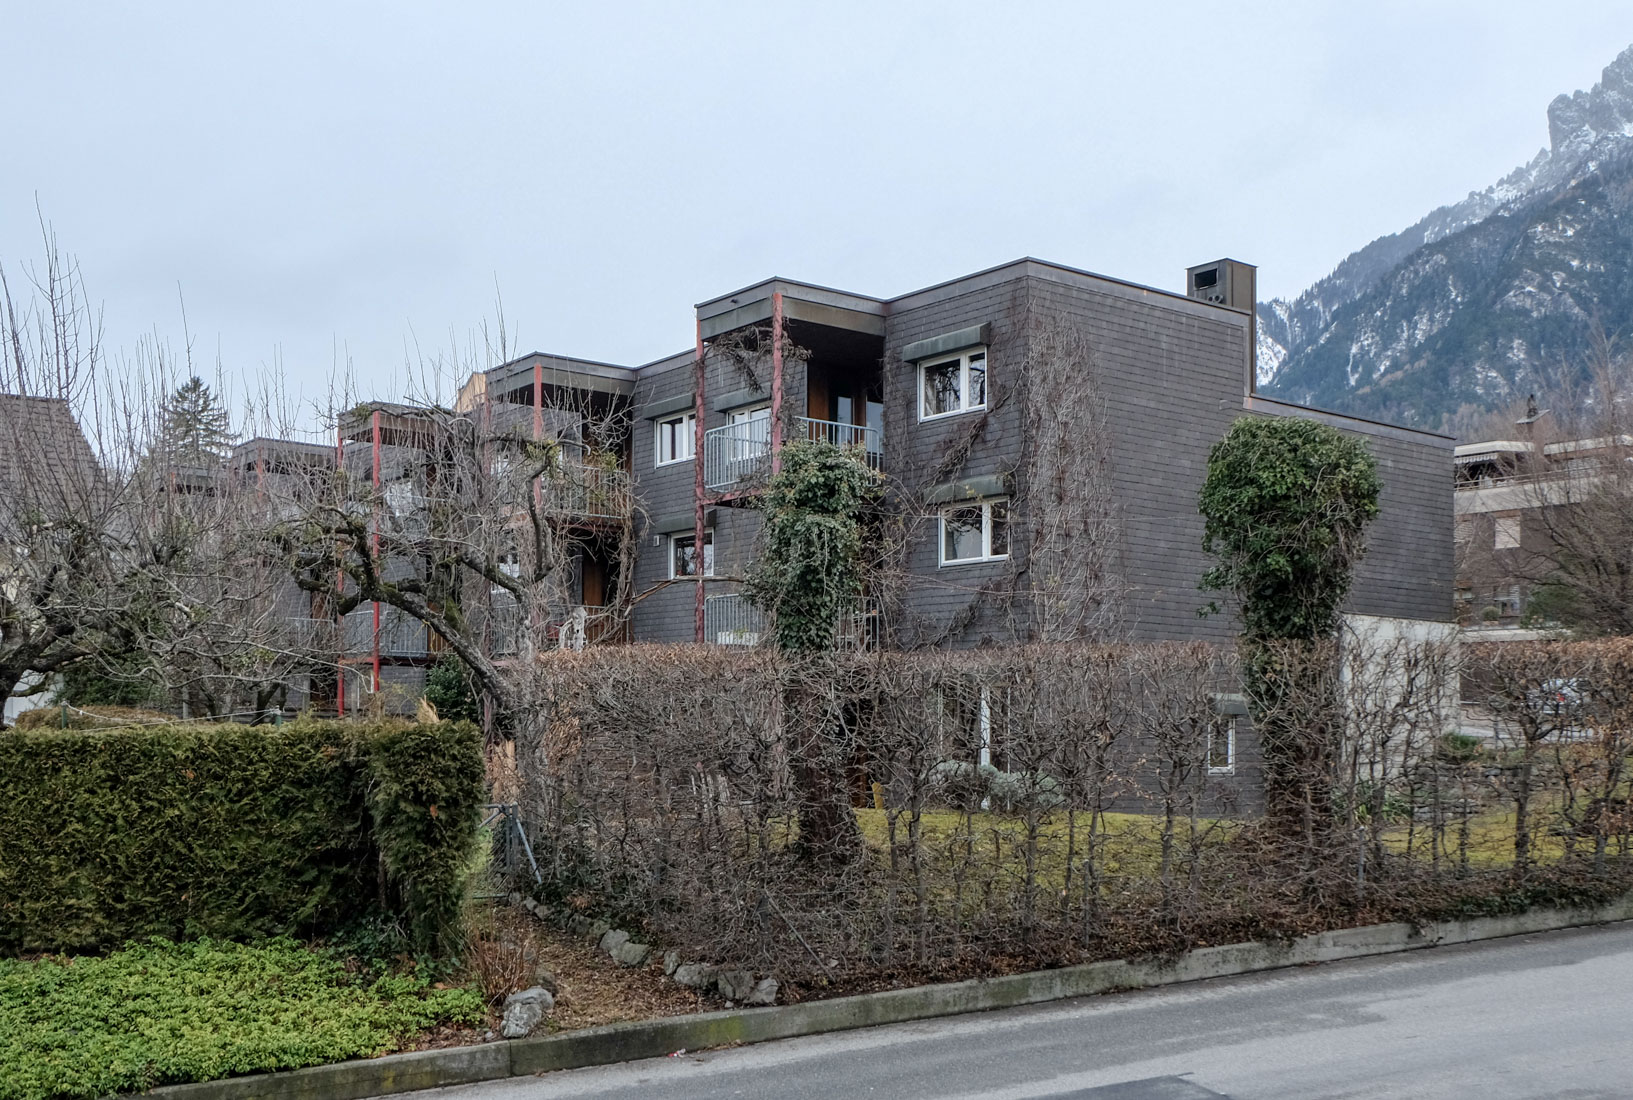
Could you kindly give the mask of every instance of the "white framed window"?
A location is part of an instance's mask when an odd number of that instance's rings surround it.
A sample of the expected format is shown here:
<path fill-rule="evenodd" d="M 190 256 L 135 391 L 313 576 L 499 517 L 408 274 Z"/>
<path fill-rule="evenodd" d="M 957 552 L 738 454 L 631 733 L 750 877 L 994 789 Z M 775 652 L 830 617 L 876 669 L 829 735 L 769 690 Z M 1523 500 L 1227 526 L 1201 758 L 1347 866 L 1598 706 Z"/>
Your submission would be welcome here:
<path fill-rule="evenodd" d="M 669 570 L 670 579 L 698 576 L 695 534 L 670 535 Z M 713 530 L 706 530 L 704 535 L 703 576 L 714 576 L 714 561 Z"/>
<path fill-rule="evenodd" d="M 925 360 L 919 364 L 920 421 L 987 408 L 987 349 L 979 346 L 951 356 Z"/>
<path fill-rule="evenodd" d="M 1007 500 L 996 499 L 946 508 L 940 513 L 939 562 L 942 566 L 1002 560 L 1008 558 Z"/>
<path fill-rule="evenodd" d="M 1521 517 L 1517 515 L 1496 517 L 1494 523 L 1494 549 L 1500 550 L 1504 549 L 1517 548 L 1521 545 Z"/>
<path fill-rule="evenodd" d="M 1210 734 L 1208 749 L 1208 774 L 1213 775 L 1233 775 L 1235 766 L 1235 748 L 1237 717 L 1233 715 L 1221 715 L 1215 721 Z"/>
<path fill-rule="evenodd" d="M 692 460 L 695 450 L 696 413 L 687 413 L 656 421 L 655 426 L 655 465 L 660 466 Z"/>

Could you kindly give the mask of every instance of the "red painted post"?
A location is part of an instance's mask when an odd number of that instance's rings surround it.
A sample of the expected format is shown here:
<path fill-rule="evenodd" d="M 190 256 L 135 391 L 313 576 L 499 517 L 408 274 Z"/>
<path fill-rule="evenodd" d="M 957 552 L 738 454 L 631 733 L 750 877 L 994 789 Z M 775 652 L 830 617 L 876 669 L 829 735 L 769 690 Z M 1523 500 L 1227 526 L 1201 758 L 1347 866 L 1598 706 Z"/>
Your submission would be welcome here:
<path fill-rule="evenodd" d="M 705 356 L 700 319 L 696 331 L 695 385 L 694 406 L 695 421 L 694 434 L 694 559 L 697 579 L 695 592 L 694 613 L 695 641 L 702 644 L 705 640 L 705 589 L 703 580 L 705 555 L 705 487 L 704 464 L 705 424 Z"/>
<path fill-rule="evenodd" d="M 535 360 L 534 369 L 533 392 L 533 437 L 535 441 L 542 439 L 543 431 L 542 402 L 542 361 Z"/>
<path fill-rule="evenodd" d="M 771 471 L 774 476 L 780 471 L 780 453 L 782 442 L 783 354 L 784 319 L 783 308 L 783 297 L 780 291 L 772 294 L 772 366 L 770 426 Z"/>

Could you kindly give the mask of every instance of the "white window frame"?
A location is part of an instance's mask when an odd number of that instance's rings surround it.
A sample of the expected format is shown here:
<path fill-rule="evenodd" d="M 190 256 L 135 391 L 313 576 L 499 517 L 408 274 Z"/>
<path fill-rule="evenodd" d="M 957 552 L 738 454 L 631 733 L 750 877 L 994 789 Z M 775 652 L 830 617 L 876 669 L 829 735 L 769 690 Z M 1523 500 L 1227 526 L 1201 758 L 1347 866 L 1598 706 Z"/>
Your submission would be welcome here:
<path fill-rule="evenodd" d="M 918 396 L 917 401 L 920 422 L 940 419 L 986 409 L 991 380 L 990 359 L 986 345 L 966 349 L 958 353 L 921 360 L 918 366 L 917 376 Z M 955 362 L 959 364 L 959 406 L 942 412 L 930 412 L 926 404 L 925 381 L 926 373 L 932 368 L 943 366 Z M 979 404 L 971 404 L 969 379 L 971 360 L 978 357 L 982 360 L 984 377 L 983 398 Z"/>
<path fill-rule="evenodd" d="M 1006 496 L 947 505 L 938 512 L 937 536 L 938 566 L 943 567 L 960 566 L 1005 561 L 1010 556 L 1007 547 L 1009 519 L 1008 510 L 1009 500 Z M 981 510 L 981 540 L 982 554 L 978 557 L 950 559 L 946 558 L 947 542 L 946 522 L 949 514 L 954 511 L 972 510 L 977 508 Z M 1005 511 L 1006 549 L 1000 553 L 992 553 L 992 537 L 993 531 L 992 512 L 993 506 L 1003 506 Z"/>
<path fill-rule="evenodd" d="M 695 536 L 695 531 L 683 531 L 669 535 L 666 542 L 667 562 L 667 571 L 669 579 L 686 579 L 689 575 L 678 573 L 676 569 L 677 543 L 692 540 Z M 706 528 L 704 534 L 705 551 L 700 564 L 702 571 L 699 575 L 706 577 L 714 577 L 714 528 Z"/>
<path fill-rule="evenodd" d="M 695 458 L 696 442 L 696 415 L 694 411 L 673 416 L 665 417 L 654 422 L 654 447 L 655 467 L 662 467 L 691 461 Z M 665 427 L 678 424 L 683 428 L 680 438 L 683 442 L 684 453 L 668 458 L 664 458 L 664 447 Z"/>
<path fill-rule="evenodd" d="M 1207 771 L 1210 776 L 1225 776 L 1234 775 L 1236 763 L 1236 735 L 1238 723 L 1238 716 L 1233 714 L 1219 714 L 1209 734 L 1207 749 Z M 1226 739 L 1226 764 L 1217 766 L 1214 762 L 1214 749 L 1215 739 L 1222 730 Z"/>

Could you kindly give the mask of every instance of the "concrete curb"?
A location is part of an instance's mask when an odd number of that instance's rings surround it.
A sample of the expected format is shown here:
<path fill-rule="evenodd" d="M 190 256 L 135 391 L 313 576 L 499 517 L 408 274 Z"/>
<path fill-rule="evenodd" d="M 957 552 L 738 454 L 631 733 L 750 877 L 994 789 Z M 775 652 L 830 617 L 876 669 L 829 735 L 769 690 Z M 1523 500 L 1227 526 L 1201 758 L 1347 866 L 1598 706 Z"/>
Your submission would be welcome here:
<path fill-rule="evenodd" d="M 1599 906 L 1571 909 L 1540 909 L 1514 915 L 1425 924 L 1390 923 L 1314 934 L 1283 943 L 1251 942 L 1196 949 L 1174 960 L 1114 960 L 995 978 L 908 988 L 770 1008 L 723 1011 L 612 1025 L 553 1036 L 388 1056 L 270 1074 L 159 1088 L 145 1095 L 183 1100 L 348 1100 L 659 1056 L 681 1049 L 695 1050 L 732 1043 L 751 1043 L 1038 1003 L 1117 990 L 1147 988 L 1211 978 L 1633 919 L 1632 894 Z"/>

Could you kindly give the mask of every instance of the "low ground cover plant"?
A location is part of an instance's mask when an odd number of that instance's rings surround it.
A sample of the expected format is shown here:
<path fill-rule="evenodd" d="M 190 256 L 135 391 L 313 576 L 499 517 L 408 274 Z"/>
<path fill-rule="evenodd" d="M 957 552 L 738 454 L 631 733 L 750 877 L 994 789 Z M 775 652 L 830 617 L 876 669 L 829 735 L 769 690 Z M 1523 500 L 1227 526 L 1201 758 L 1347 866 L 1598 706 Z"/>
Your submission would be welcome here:
<path fill-rule="evenodd" d="M 485 1017 L 481 993 L 465 988 L 441 988 L 422 972 L 355 965 L 339 952 L 278 937 L 247 945 L 203 938 L 186 944 L 154 939 L 130 944 L 103 957 L 50 956 L 32 959 L 0 959 L 0 1100 L 95 1097 L 176 1083 L 287 1069 L 387 1053 L 437 1025 L 479 1025 Z"/>

